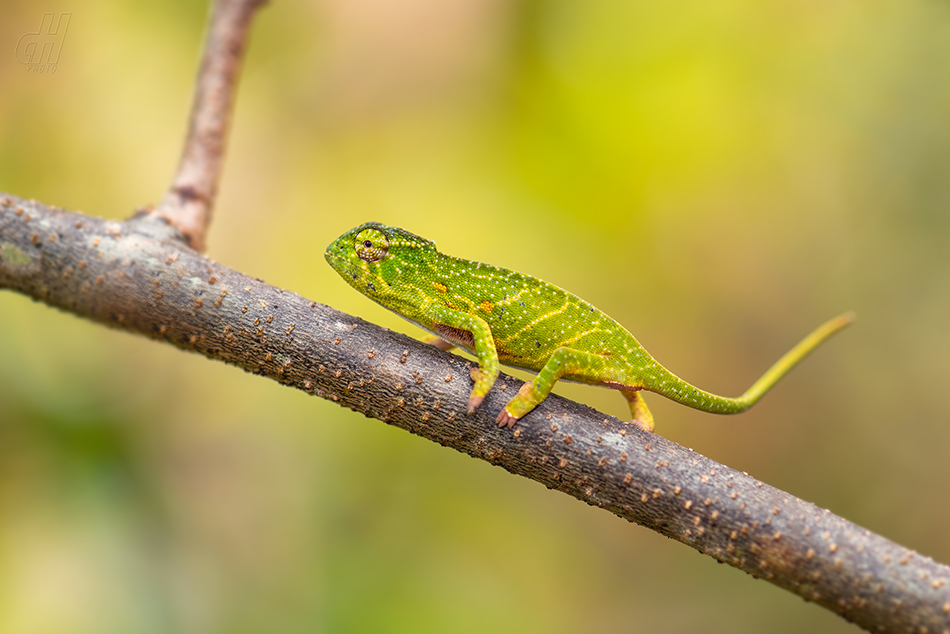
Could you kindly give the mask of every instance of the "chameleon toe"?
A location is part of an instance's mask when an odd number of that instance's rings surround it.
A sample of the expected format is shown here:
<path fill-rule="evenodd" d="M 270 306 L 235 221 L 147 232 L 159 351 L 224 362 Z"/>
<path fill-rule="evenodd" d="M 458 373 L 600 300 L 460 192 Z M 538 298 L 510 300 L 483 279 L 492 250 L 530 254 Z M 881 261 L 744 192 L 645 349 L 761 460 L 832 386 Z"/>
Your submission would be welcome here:
<path fill-rule="evenodd" d="M 506 409 L 502 409 L 502 410 L 496 418 L 496 424 L 501 428 L 506 426 L 510 428 L 514 426 L 519 419 L 510 414 Z"/>
<path fill-rule="evenodd" d="M 472 414 L 474 411 L 483 400 L 484 397 L 472 395 L 468 400 L 467 409 L 467 414 Z"/>
<path fill-rule="evenodd" d="M 635 418 L 631 420 L 631 423 L 635 425 L 644 431 L 650 433 L 654 433 L 654 426 L 651 424 L 647 424 Z"/>

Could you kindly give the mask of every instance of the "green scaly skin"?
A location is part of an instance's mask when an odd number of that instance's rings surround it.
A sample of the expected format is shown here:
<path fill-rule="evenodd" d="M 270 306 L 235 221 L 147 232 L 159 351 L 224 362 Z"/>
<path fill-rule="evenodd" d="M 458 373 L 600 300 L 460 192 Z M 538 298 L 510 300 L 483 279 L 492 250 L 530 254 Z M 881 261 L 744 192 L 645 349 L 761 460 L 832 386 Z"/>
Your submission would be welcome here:
<path fill-rule="evenodd" d="M 500 413 L 495 422 L 511 427 L 546 397 L 558 379 L 619 389 L 629 402 L 634 423 L 649 432 L 654 428 L 654 420 L 640 393 L 644 389 L 697 409 L 718 414 L 735 414 L 747 410 L 793 367 L 820 344 L 854 319 L 850 312 L 824 323 L 788 352 L 739 398 L 722 397 L 696 388 L 660 365 L 624 327 L 589 303 L 553 285 L 525 274 L 438 253 L 435 243 L 401 229 L 368 222 L 342 235 L 327 248 L 326 259 L 345 281 L 370 298 L 437 336 L 436 345 L 445 350 L 458 345 L 477 356 L 479 367 L 471 372 L 475 384 L 468 402 L 469 414 L 479 405 L 497 379 L 500 363 L 537 372 L 537 380 L 526 383 Z"/>

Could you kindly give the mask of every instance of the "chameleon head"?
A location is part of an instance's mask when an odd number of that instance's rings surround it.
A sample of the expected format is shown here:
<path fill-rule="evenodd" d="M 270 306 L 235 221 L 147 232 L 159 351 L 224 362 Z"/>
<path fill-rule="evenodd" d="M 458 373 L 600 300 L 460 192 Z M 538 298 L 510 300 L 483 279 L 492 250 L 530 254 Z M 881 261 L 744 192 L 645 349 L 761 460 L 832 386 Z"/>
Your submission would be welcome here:
<path fill-rule="evenodd" d="M 328 246 L 325 255 L 327 261 L 346 282 L 372 299 L 392 309 L 397 305 L 412 300 L 405 294 L 416 287 L 411 284 L 398 284 L 402 272 L 408 269 L 415 273 L 436 251 L 435 243 L 403 230 L 378 223 L 370 222 L 361 225 L 343 234 Z"/>

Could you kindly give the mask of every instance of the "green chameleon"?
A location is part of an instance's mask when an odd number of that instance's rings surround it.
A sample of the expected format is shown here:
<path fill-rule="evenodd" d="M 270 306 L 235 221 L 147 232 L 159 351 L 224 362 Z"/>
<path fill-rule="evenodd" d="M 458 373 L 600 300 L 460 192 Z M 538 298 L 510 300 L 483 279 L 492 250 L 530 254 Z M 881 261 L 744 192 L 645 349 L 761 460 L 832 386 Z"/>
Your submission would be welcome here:
<path fill-rule="evenodd" d="M 717 414 L 735 414 L 749 409 L 779 380 L 817 346 L 853 320 L 853 313 L 845 313 L 821 325 L 781 358 L 739 398 L 729 398 L 703 391 L 680 379 L 655 360 L 626 329 L 603 312 L 567 291 L 528 275 L 439 253 L 434 242 L 397 228 L 368 222 L 340 236 L 325 251 L 326 260 L 350 285 L 378 303 L 437 336 L 427 340 L 445 351 L 457 345 L 476 355 L 479 367 L 471 371 L 474 386 L 467 404 L 471 414 L 489 392 L 499 373 L 499 363 L 538 372 L 537 380 L 526 383 L 497 416 L 497 425 L 510 427 L 544 400 L 559 379 L 619 389 L 629 403 L 635 425 L 652 432 L 655 422 L 641 395 L 642 390 L 654 392 L 693 408 Z"/>

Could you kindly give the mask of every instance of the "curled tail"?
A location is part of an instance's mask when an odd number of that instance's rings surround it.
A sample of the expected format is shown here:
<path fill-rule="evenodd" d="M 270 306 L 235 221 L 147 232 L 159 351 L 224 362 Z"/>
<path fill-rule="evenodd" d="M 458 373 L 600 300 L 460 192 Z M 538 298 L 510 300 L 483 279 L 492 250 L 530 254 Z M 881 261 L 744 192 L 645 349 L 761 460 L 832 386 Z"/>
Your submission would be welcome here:
<path fill-rule="evenodd" d="M 733 414 L 745 411 L 758 401 L 784 376 L 810 353 L 831 336 L 851 323 L 855 317 L 854 313 L 848 312 L 826 322 L 813 331 L 783 356 L 770 368 L 741 396 L 734 398 L 720 396 L 699 389 L 661 368 L 660 377 L 641 388 L 658 393 L 682 404 L 704 411 L 721 414 Z"/>

